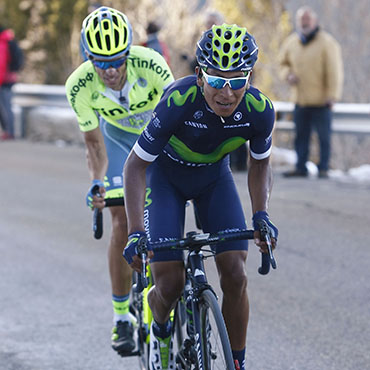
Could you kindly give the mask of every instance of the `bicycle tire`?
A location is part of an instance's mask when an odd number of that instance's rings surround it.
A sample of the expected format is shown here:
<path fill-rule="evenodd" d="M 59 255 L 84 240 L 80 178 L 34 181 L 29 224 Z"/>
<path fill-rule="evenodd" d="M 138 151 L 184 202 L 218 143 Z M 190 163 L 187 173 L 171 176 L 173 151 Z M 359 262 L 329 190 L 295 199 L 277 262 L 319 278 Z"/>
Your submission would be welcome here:
<path fill-rule="evenodd" d="M 174 330 L 174 340 L 177 346 L 177 350 L 179 350 L 182 345 L 184 339 L 185 313 L 185 308 L 181 300 L 178 300 L 178 301 L 175 308 L 174 315 L 174 320 L 173 324 Z"/>
<path fill-rule="evenodd" d="M 234 370 L 235 368 L 231 348 L 227 331 L 221 311 L 214 293 L 211 290 L 207 289 L 202 292 L 199 306 L 201 329 L 201 344 L 202 348 L 204 369 L 209 370 L 216 370 L 220 369 L 225 370 Z"/>
<path fill-rule="evenodd" d="M 140 351 L 139 362 L 140 370 L 150 370 L 149 357 L 149 348 L 150 344 L 147 342 L 146 341 L 146 335 L 142 333 L 142 334 L 139 333 L 138 335 L 142 336 L 139 338 L 140 346 Z"/>
<path fill-rule="evenodd" d="M 137 274 L 133 272 L 133 284 L 132 284 L 130 300 L 131 300 L 130 311 L 136 318 L 138 327 L 136 329 L 136 335 L 137 349 L 139 368 L 141 370 L 150 370 L 149 363 L 149 347 L 150 345 L 147 337 L 149 329 L 145 327 L 144 320 L 143 309 L 144 301 L 145 297 L 135 292 L 135 288 L 137 283 Z"/>

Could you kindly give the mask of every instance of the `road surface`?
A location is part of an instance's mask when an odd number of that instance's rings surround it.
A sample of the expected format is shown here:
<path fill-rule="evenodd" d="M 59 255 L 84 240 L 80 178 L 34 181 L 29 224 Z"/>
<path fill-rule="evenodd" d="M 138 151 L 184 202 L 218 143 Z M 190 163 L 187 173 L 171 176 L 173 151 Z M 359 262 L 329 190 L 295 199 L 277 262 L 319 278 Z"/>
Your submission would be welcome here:
<path fill-rule="evenodd" d="M 136 358 L 122 359 L 110 349 L 110 334 L 112 315 L 110 287 L 107 266 L 107 243 L 109 232 L 109 216 L 105 212 L 105 233 L 101 241 L 94 241 L 91 230 L 91 213 L 85 205 L 84 199 L 89 183 L 83 148 L 78 146 L 57 146 L 53 144 L 19 141 L 0 143 L 0 256 L 0 370 L 108 370 L 135 368 Z M 279 228 L 279 247 L 275 254 L 279 268 L 265 277 L 256 273 L 260 258 L 258 250 L 251 244 L 247 263 L 251 309 L 247 353 L 247 368 L 256 370 L 370 370 L 370 239 L 369 186 L 328 180 L 306 179 L 284 179 L 275 168 L 275 181 L 270 207 L 270 215 Z M 236 179 L 248 221 L 251 217 L 245 174 L 237 173 Z M 211 282 L 217 283 L 214 266 L 210 265 L 208 269 Z M 190 213 L 187 222 L 187 230 L 195 227 Z"/>

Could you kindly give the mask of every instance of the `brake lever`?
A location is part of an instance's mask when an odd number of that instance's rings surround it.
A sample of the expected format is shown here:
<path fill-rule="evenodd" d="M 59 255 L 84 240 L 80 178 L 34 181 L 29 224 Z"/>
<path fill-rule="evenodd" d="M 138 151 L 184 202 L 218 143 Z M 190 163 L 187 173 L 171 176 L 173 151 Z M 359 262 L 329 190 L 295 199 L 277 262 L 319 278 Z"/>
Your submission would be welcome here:
<path fill-rule="evenodd" d="M 143 289 L 147 287 L 148 285 L 148 279 L 146 275 L 146 266 L 147 250 L 146 241 L 142 240 L 140 244 L 138 246 L 138 253 L 141 258 L 142 263 L 141 265 L 141 269 L 140 278 L 141 284 Z"/>
<path fill-rule="evenodd" d="M 265 220 L 261 220 L 257 221 L 259 232 L 260 230 L 261 240 L 262 240 L 266 242 L 268 250 L 268 253 L 262 253 L 261 259 L 262 259 L 261 267 L 258 270 L 259 273 L 264 275 L 268 273 L 271 265 L 273 269 L 276 269 L 277 267 L 276 261 L 273 254 L 271 242 L 271 234 L 270 229 L 268 225 Z"/>

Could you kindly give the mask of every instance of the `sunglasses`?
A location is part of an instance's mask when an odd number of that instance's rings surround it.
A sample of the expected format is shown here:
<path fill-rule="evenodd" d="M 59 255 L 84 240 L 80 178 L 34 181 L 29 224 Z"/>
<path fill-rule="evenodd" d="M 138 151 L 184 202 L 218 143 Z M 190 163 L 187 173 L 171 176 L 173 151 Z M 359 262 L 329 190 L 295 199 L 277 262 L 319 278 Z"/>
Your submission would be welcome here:
<path fill-rule="evenodd" d="M 125 57 L 123 58 L 112 61 L 105 61 L 91 60 L 94 66 L 100 69 L 105 70 L 112 67 L 112 68 L 117 69 L 121 67 L 125 62 L 128 59 Z"/>
<path fill-rule="evenodd" d="M 220 77 L 218 76 L 213 76 L 209 75 L 203 71 L 202 72 L 206 81 L 212 88 L 221 89 L 223 88 L 228 84 L 231 89 L 233 90 L 237 90 L 242 88 L 245 87 L 249 79 L 250 73 L 249 71 L 246 77 L 238 77 L 229 79 Z"/>

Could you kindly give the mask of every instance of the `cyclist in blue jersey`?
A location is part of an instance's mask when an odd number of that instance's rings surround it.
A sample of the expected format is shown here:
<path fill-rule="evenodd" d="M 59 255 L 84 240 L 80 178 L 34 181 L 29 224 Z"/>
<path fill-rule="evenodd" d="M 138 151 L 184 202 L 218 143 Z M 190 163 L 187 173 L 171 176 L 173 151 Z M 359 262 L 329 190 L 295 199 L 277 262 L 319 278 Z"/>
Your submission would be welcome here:
<path fill-rule="evenodd" d="M 257 59 L 258 49 L 254 39 L 245 28 L 224 24 L 219 26 L 215 25 L 204 33 L 198 43 L 196 52 L 198 63 L 195 75 L 182 78 L 169 86 L 155 109 L 151 120 L 135 144 L 126 162 L 124 171 L 126 208 L 128 220 L 129 239 L 123 255 L 133 268 L 139 271 L 141 261 L 137 254 L 137 247 L 141 239 L 155 241 L 161 239 L 182 237 L 184 229 L 185 207 L 188 200 L 194 200 L 204 232 L 211 232 L 246 227 L 245 218 L 230 169 L 228 154 L 247 141 L 250 147 L 250 165 L 248 171 L 248 183 L 253 213 L 253 223 L 255 230 L 255 243 L 266 252 L 266 244 L 260 240 L 256 220 L 265 219 L 274 235 L 272 242 L 275 248 L 278 231 L 269 218 L 267 211 L 272 182 L 272 176 L 269 160 L 271 149 L 271 138 L 274 122 L 274 110 L 271 101 L 256 88 L 249 84 L 252 69 Z M 173 362 L 170 313 L 184 286 L 183 254 L 178 251 L 152 253 L 148 251 L 155 283 L 148 296 L 154 319 L 151 329 L 150 360 L 154 369 L 174 369 Z M 249 311 L 245 265 L 248 247 L 247 241 L 233 241 L 215 247 L 216 263 L 223 295 L 222 310 L 229 335 L 235 363 L 237 369 L 245 369 L 246 335 Z"/>
<path fill-rule="evenodd" d="M 86 197 L 86 202 L 89 207 L 102 209 L 106 198 L 118 198 L 123 196 L 123 186 L 122 172 L 124 163 L 132 147 L 148 122 L 166 86 L 173 81 L 173 76 L 167 64 L 161 55 L 153 50 L 140 46 L 132 46 L 132 29 L 127 17 L 122 13 L 112 8 L 100 7 L 88 15 L 82 23 L 81 39 L 88 60 L 80 65 L 69 77 L 66 83 L 66 93 L 70 104 L 76 114 L 79 125 L 85 140 L 89 170 L 92 183 Z M 112 348 L 119 352 L 130 352 L 134 349 L 133 328 L 129 307 L 129 295 L 132 271 L 122 257 L 123 249 L 127 241 L 127 225 L 125 209 L 119 206 L 110 208 L 112 219 L 112 231 L 108 254 L 110 275 L 112 288 L 113 319 Z M 100 198 L 92 194 L 95 187 L 99 188 Z"/>

